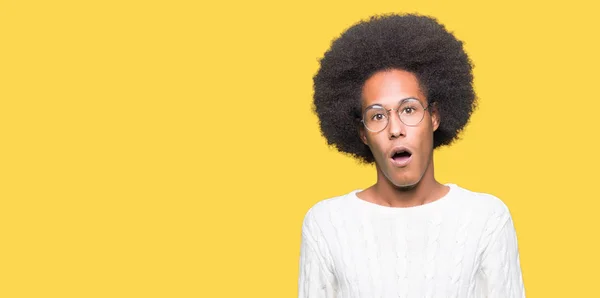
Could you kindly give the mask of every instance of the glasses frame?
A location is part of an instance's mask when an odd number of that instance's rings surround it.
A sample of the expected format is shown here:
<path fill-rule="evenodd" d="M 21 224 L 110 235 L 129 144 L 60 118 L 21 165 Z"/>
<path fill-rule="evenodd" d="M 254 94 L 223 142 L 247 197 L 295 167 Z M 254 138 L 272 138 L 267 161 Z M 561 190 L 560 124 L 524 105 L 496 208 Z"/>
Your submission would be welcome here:
<path fill-rule="evenodd" d="M 413 127 L 417 126 L 421 123 L 424 118 L 425 112 L 427 112 L 430 107 L 432 103 L 428 103 L 427 107 L 424 107 L 422 103 L 416 98 L 410 97 L 400 101 L 397 108 L 387 109 L 381 105 L 378 104 L 367 107 L 362 114 L 362 118 L 360 121 L 368 131 L 376 133 L 380 132 L 386 129 L 390 122 L 391 115 L 391 111 L 396 111 L 400 120 L 404 125 Z M 410 101 L 415 101 L 423 108 L 424 112 L 420 120 L 415 124 L 410 125 L 405 123 L 400 115 L 398 110 L 404 103 Z M 381 130 L 375 131 L 368 128 L 364 119 L 367 111 L 375 107 L 380 107 L 386 111 L 386 119 L 388 119 L 385 126 Z"/>

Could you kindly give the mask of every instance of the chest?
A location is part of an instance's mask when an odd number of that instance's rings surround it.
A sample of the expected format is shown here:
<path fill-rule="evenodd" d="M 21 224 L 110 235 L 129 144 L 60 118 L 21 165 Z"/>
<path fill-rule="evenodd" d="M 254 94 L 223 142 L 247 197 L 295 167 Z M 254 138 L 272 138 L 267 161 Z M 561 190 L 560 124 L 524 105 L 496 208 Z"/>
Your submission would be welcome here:
<path fill-rule="evenodd" d="M 479 224 L 456 218 L 450 220 L 440 217 L 395 219 L 383 218 L 358 218 L 335 223 L 331 226 L 337 226 L 336 236 L 328 241 L 335 273 L 341 289 L 351 293 L 365 293 L 365 297 L 410 296 L 426 297 L 438 293 L 445 293 L 444 297 L 466 290 L 472 282 L 478 269 L 478 259 L 480 254 L 479 241 L 482 231 Z"/>

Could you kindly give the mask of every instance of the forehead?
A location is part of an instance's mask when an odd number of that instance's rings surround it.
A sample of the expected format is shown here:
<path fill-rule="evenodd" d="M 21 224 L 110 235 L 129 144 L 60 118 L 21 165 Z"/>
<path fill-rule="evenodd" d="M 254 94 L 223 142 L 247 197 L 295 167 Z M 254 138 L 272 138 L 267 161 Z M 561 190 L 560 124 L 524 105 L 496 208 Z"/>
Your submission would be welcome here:
<path fill-rule="evenodd" d="M 402 100 L 410 97 L 418 99 L 423 105 L 427 101 L 421 90 L 418 79 L 413 73 L 402 70 L 393 69 L 384 71 L 377 72 L 367 80 L 365 82 L 362 89 L 362 98 L 361 103 L 363 109 L 374 104 L 379 104 L 383 106 L 392 106 L 396 105 Z"/>

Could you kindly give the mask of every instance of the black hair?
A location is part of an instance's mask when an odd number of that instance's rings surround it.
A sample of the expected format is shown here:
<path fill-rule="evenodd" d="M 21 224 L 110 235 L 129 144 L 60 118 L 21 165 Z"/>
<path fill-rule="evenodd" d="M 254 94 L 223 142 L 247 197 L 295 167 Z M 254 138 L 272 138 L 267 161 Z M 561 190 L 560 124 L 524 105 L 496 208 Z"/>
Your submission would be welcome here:
<path fill-rule="evenodd" d="M 439 127 L 434 133 L 433 149 L 453 143 L 468 122 L 471 115 L 476 106 L 476 97 L 473 87 L 473 65 L 463 48 L 463 42 L 458 39 L 433 17 L 414 14 L 389 14 L 370 17 L 355 24 L 334 40 L 320 61 L 320 68 L 313 78 L 314 86 L 314 111 L 318 116 L 321 132 L 329 145 L 366 163 L 374 163 L 374 158 L 368 146 L 362 143 L 358 131 L 361 117 L 361 100 L 363 83 L 375 73 L 382 70 L 397 69 L 409 71 L 417 77 L 422 90 L 430 104 L 434 102 L 441 118 Z"/>

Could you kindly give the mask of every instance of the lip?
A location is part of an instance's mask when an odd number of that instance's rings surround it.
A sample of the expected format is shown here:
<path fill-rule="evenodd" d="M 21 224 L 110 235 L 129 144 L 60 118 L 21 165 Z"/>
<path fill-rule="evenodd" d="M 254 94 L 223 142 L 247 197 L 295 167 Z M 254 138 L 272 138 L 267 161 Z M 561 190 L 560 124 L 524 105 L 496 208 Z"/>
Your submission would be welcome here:
<path fill-rule="evenodd" d="M 412 156 L 408 158 L 401 161 L 395 160 L 392 158 L 390 158 L 392 165 L 398 167 L 405 167 L 409 164 L 412 159 Z"/>
<path fill-rule="evenodd" d="M 407 147 L 401 146 L 396 146 L 391 149 L 388 155 L 388 157 L 390 160 L 392 165 L 396 167 L 405 167 L 411 162 L 413 153 L 412 150 L 408 149 Z M 408 151 L 411 155 L 411 156 L 407 158 L 400 161 L 398 160 L 393 159 L 393 155 L 399 151 Z"/>

